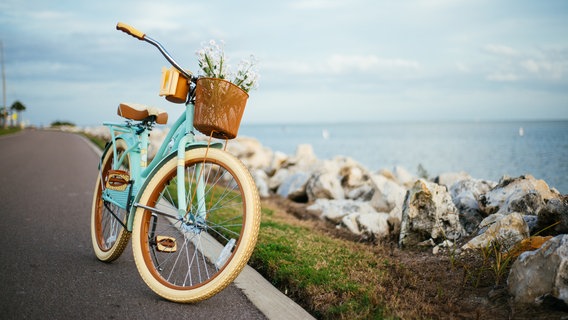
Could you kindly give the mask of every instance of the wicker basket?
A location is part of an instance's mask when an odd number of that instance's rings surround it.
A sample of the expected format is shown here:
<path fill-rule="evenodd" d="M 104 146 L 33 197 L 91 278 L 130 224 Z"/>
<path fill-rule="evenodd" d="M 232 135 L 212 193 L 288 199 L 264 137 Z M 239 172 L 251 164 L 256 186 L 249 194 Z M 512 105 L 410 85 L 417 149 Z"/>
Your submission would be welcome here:
<path fill-rule="evenodd" d="M 239 129 L 240 123 L 246 104 L 248 97 L 247 93 L 237 86 L 225 80 L 214 78 L 201 78 L 197 81 L 195 101 L 194 127 L 205 135 L 210 135 L 216 138 L 223 139 L 232 139 L 236 137 Z"/>

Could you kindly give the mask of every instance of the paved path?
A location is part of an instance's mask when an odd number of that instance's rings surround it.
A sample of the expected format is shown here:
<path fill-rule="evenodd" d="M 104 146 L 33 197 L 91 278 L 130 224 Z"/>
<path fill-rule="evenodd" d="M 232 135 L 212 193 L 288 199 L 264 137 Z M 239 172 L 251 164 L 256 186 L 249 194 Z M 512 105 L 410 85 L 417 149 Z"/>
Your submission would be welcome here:
<path fill-rule="evenodd" d="M 98 155 L 81 136 L 67 133 L 44 131 L 25 131 L 11 136 L 0 136 L 0 319 L 7 319 L 230 319 L 288 319 L 309 318 L 308 314 L 273 288 L 252 269 L 246 269 L 236 282 L 239 286 L 232 285 L 211 299 L 195 304 L 188 305 L 172 303 L 157 296 L 144 284 L 137 272 L 133 259 L 130 246 L 118 260 L 112 263 L 104 263 L 97 260 L 92 251 L 90 236 L 90 214 L 93 188 L 97 172 Z"/>

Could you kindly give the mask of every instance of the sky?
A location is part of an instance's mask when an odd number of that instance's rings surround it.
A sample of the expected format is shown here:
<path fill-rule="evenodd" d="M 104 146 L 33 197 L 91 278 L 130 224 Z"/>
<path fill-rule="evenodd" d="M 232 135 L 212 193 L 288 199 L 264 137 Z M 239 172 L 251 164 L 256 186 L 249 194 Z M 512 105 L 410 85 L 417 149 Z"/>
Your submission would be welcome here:
<path fill-rule="evenodd" d="M 199 73 L 196 52 L 208 40 L 224 41 L 226 54 L 233 66 L 253 53 L 259 61 L 260 80 L 258 89 L 251 91 L 242 124 L 269 123 L 439 121 L 568 120 L 568 0 L 535 1 L 521 0 L 412 0 L 401 1 L 365 0 L 198 1 L 186 0 L 89 1 L 1 0 L 0 5 L 0 39 L 3 45 L 6 82 L 6 105 L 18 100 L 27 107 L 21 118 L 28 124 L 47 125 L 54 121 L 69 121 L 81 126 L 90 126 L 117 120 L 116 109 L 120 102 L 133 102 L 151 105 L 169 111 L 171 120 L 182 112 L 183 105 L 173 104 L 158 96 L 162 68 L 168 64 L 154 47 L 115 30 L 118 21 L 132 25 L 163 44 L 180 64 L 195 73 Z"/>

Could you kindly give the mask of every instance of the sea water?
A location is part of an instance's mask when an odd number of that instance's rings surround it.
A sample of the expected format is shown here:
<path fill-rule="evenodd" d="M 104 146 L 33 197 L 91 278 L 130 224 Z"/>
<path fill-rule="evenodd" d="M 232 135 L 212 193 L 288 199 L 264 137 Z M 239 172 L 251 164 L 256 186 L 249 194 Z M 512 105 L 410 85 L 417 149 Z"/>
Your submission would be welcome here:
<path fill-rule="evenodd" d="M 239 135 L 253 137 L 270 149 L 288 154 L 294 154 L 299 144 L 312 144 L 315 154 L 321 159 L 330 159 L 339 155 L 351 157 L 370 170 L 392 169 L 396 166 L 401 166 L 417 176 L 420 165 L 431 178 L 446 172 L 466 172 L 474 178 L 495 181 L 506 175 L 513 177 L 528 174 L 543 180 L 563 194 L 568 194 L 568 121 L 519 121 L 517 122 L 441 122 L 419 123 L 348 123 L 326 124 L 255 124 L 243 125 L 239 131 Z"/>

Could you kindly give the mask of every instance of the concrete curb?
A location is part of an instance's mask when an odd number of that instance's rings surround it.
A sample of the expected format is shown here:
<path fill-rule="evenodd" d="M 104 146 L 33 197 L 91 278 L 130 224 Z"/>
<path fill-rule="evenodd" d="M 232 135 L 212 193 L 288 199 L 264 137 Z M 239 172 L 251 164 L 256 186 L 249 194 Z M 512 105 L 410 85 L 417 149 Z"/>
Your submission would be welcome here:
<path fill-rule="evenodd" d="M 278 290 L 264 278 L 255 270 L 251 267 L 247 265 L 238 277 L 234 281 L 235 285 L 242 290 L 249 299 L 267 318 L 272 320 L 305 319 L 316 319 L 288 297 Z"/>

